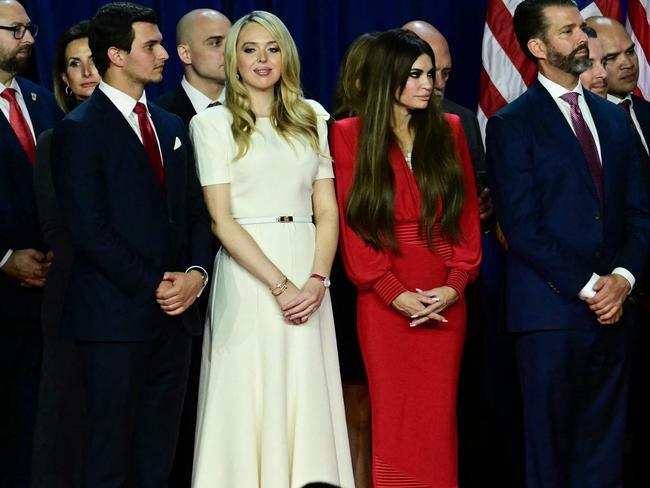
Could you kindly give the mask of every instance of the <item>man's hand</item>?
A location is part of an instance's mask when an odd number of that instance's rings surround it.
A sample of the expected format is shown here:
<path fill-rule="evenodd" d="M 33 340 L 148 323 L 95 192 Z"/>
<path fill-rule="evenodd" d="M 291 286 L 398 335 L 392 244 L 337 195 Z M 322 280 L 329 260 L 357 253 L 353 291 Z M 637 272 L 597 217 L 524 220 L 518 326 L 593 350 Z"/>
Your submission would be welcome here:
<path fill-rule="evenodd" d="M 43 286 L 45 277 L 47 273 L 51 260 L 47 259 L 46 255 L 41 252 L 34 249 L 13 250 L 8 260 L 1 269 L 5 273 L 17 279 L 28 286 Z"/>
<path fill-rule="evenodd" d="M 585 301 L 596 315 L 600 324 L 604 325 L 609 325 L 617 323 L 621 318 L 623 311 L 623 304 L 630 290 L 630 285 L 627 279 L 620 275 L 616 274 L 609 274 L 601 277 L 593 286 L 593 290 L 597 292 L 595 296 Z"/>
<path fill-rule="evenodd" d="M 489 188 L 485 187 L 478 196 L 479 210 L 479 216 L 481 221 L 488 219 L 492 216 L 493 212 L 493 205 L 490 193 Z"/>
<path fill-rule="evenodd" d="M 165 313 L 172 316 L 179 315 L 186 311 L 194 302 L 203 285 L 203 274 L 196 270 L 192 270 L 188 273 L 178 272 L 165 272 L 162 280 L 156 292 L 156 297 L 157 301 Z"/>

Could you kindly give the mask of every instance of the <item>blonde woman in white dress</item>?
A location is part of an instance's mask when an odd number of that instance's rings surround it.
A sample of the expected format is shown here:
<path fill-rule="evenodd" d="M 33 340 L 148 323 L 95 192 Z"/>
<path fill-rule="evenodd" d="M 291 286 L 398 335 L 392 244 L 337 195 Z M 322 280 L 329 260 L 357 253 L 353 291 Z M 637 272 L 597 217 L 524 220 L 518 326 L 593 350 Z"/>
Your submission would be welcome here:
<path fill-rule="evenodd" d="M 347 488 L 354 487 L 341 389 L 332 312 L 328 290 L 330 269 L 337 245 L 338 222 L 331 161 L 327 141 L 327 112 L 316 102 L 303 99 L 299 81 L 299 63 L 295 44 L 283 23 L 269 12 L 255 11 L 236 22 L 226 40 L 225 58 L 228 87 L 225 105 L 209 109 L 194 117 L 190 125 L 200 179 L 216 235 L 224 246 L 217 256 L 204 341 L 192 487 L 197 488 L 300 488 L 311 482 L 324 482 Z"/>

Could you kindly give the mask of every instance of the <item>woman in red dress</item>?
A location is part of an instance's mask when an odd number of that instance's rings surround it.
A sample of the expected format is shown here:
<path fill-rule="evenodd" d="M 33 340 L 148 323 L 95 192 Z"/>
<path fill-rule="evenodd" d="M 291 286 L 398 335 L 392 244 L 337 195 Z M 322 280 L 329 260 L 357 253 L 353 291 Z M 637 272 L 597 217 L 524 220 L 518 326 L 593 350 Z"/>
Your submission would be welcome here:
<path fill-rule="evenodd" d="M 433 96 L 434 56 L 429 46 L 408 30 L 397 29 L 383 33 L 375 40 L 362 77 L 367 96 L 362 116 L 334 122 L 330 133 L 339 200 L 342 252 L 347 273 L 358 289 L 358 332 L 369 381 L 372 413 L 373 473 L 374 487 L 426 488 L 457 488 L 456 389 L 466 322 L 464 287 L 476 275 L 480 259 L 480 236 L 477 200 L 469 152 L 458 117 L 451 115 L 443 117 Z"/>

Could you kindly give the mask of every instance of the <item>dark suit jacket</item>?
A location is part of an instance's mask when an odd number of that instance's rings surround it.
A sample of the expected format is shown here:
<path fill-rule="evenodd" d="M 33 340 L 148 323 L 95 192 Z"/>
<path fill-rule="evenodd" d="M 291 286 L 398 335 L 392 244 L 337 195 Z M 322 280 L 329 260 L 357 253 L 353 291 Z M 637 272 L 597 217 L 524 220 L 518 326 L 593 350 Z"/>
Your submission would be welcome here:
<path fill-rule="evenodd" d="M 458 115 L 460 119 L 468 144 L 475 174 L 479 174 L 485 172 L 485 152 L 477 117 L 475 113 L 468 109 L 444 97 L 441 104 L 443 112 Z"/>
<path fill-rule="evenodd" d="M 38 221 L 33 186 L 33 168 L 5 116 L 0 116 L 0 260 L 10 248 L 15 250 L 31 248 L 46 251 L 46 246 L 43 241 Z M 19 281 L 0 271 L 0 323 L 28 320 L 37 321 L 40 313 L 41 290 L 20 287 Z M 44 130 L 52 127 L 63 115 L 51 93 L 39 86 L 25 79 L 17 78 L 37 137 Z"/>
<path fill-rule="evenodd" d="M 53 129 L 49 129 L 39 136 L 37 143 L 36 163 L 34 169 L 34 188 L 39 220 L 45 241 L 54 255 L 54 259 L 48 272 L 46 285 L 43 291 L 43 299 L 41 311 L 41 322 L 45 337 L 57 338 L 60 334 L 60 324 L 66 292 L 68 285 L 71 267 L 74 257 L 74 253 L 71 235 L 62 219 L 52 180 L 50 151 Z"/>
<path fill-rule="evenodd" d="M 168 111 L 179 116 L 187 128 L 189 127 L 190 119 L 197 114 L 190 100 L 180 83 L 175 90 L 166 93 L 162 95 L 156 100 L 156 104 Z"/>
<path fill-rule="evenodd" d="M 641 129 L 641 131 L 646 142 L 646 144 L 650 144 L 650 102 L 649 102 L 632 94 L 633 104 L 633 110 Z M 646 164 L 642 164 L 641 171 L 642 176 L 649 194 L 650 196 L 650 167 Z"/>
<path fill-rule="evenodd" d="M 603 212 L 600 207 L 581 147 L 563 115 L 546 89 L 537 81 L 525 93 L 490 119 L 487 126 L 487 166 L 497 215 L 510 247 L 506 260 L 506 285 L 507 327 L 513 331 L 572 328 L 579 324 L 595 322 L 595 316 L 577 296 L 593 273 L 608 274 L 616 267 L 626 268 L 639 280 L 650 244 L 650 213 L 647 197 L 639 177 L 639 163 L 632 131 L 622 110 L 585 90 L 584 95 L 596 125 L 601 147 L 605 191 Z M 623 320 L 628 322 L 630 313 L 624 313 Z"/>
<path fill-rule="evenodd" d="M 151 168 L 144 146 L 126 120 L 99 88 L 88 100 L 71 113 L 55 128 L 52 144 L 52 172 L 56 193 L 64 220 L 71 232 L 75 254 L 63 312 L 63 335 L 77 340 L 100 341 L 141 341 L 155 338 L 165 325 L 182 324 L 193 333 L 200 333 L 201 327 L 195 305 L 179 317 L 166 316 L 155 301 L 155 292 L 165 271 L 183 271 L 192 264 L 207 267 L 210 259 L 210 232 L 209 219 L 195 170 L 192 147 L 181 120 L 153 104 L 148 106 L 160 143 L 164 166 L 166 189 L 164 195 Z"/>

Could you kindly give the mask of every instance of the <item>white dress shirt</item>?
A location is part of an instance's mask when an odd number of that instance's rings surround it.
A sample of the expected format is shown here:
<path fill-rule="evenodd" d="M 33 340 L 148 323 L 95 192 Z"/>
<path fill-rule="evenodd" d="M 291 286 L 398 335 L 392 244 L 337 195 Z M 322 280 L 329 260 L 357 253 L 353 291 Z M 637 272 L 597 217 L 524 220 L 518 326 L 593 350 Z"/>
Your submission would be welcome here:
<path fill-rule="evenodd" d="M 193 106 L 194 110 L 197 114 L 208 108 L 210 104 L 218 102 L 225 105 L 225 87 L 221 92 L 220 96 L 215 100 L 211 99 L 188 82 L 185 76 L 181 80 L 181 85 Z"/>
<path fill-rule="evenodd" d="M 37 142 L 34 134 L 34 130 L 30 115 L 24 100 L 22 92 L 15 78 L 14 77 L 8 85 L 0 84 L 0 94 L 7 88 L 13 88 L 16 93 L 16 100 L 30 128 L 32 135 L 34 138 L 34 142 Z M 0 98 L 0 110 L 9 123 L 9 116 L 10 105 L 9 101 L 2 98 Z M 4 266 L 14 251 L 10 248 L 0 260 L 0 269 Z"/>
<path fill-rule="evenodd" d="M 578 99 L 578 105 L 585 121 L 594 138 L 600 159 L 602 165 L 602 155 L 598 133 L 594 121 L 584 97 L 583 88 L 579 82 L 573 90 L 568 90 L 560 85 L 550 80 L 539 73 L 537 78 L 540 82 L 549 93 L 558 106 L 574 134 L 575 130 L 571 122 L 570 111 L 570 104 L 562 99 L 561 96 L 569 92 L 575 92 L 579 94 Z M 592 298 L 597 294 L 592 288 L 600 278 L 600 274 L 592 273 L 592 277 L 579 292 L 578 297 L 583 300 Z M 627 269 L 621 267 L 617 267 L 611 272 L 622 276 L 630 283 L 630 292 L 635 284 L 635 277 Z"/>

